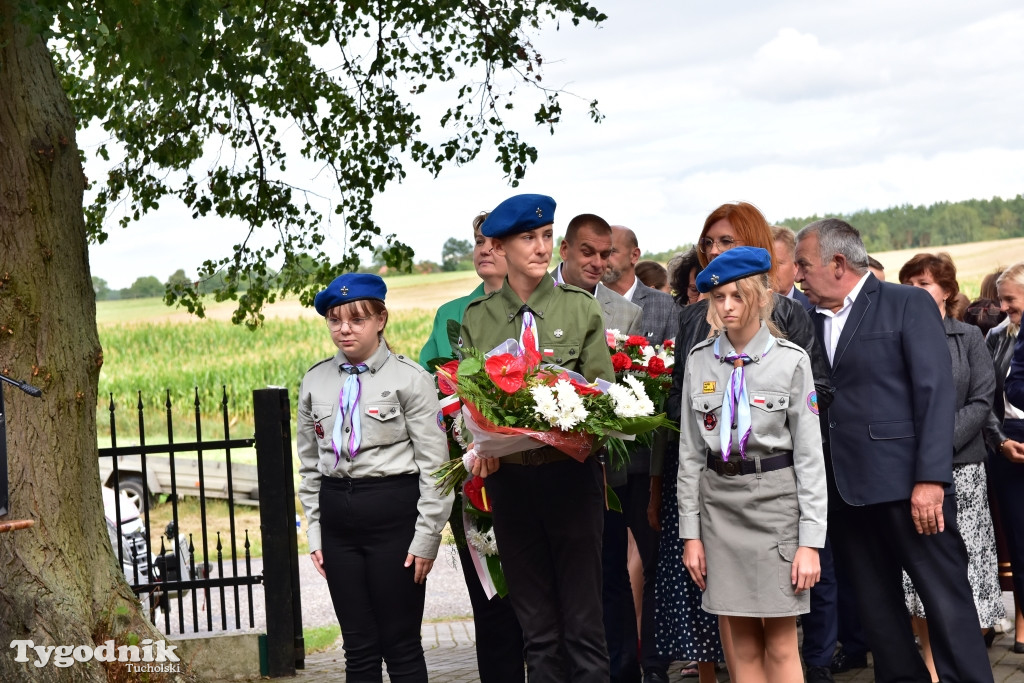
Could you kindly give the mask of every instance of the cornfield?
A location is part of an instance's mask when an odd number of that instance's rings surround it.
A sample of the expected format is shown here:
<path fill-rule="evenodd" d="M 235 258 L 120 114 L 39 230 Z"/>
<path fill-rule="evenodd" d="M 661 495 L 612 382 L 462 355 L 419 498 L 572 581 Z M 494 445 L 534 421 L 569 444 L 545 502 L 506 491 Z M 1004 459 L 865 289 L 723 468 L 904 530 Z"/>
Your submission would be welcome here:
<path fill-rule="evenodd" d="M 171 402 L 176 431 L 194 428 L 197 398 L 203 424 L 204 438 L 218 438 L 223 431 L 220 415 L 223 393 L 228 393 L 228 415 L 241 423 L 231 436 L 245 436 L 252 422 L 251 390 L 268 386 L 286 386 L 294 404 L 301 379 L 311 365 L 336 353 L 321 317 L 295 319 L 268 318 L 262 327 L 254 331 L 225 321 L 205 320 L 182 323 L 162 322 L 100 325 L 99 333 L 105 356 L 99 383 L 98 425 L 101 438 L 109 438 L 109 406 L 112 398 L 117 416 L 119 443 L 136 429 L 140 393 L 148 431 L 162 431 L 167 399 Z M 430 331 L 434 313 L 421 310 L 390 311 L 385 336 L 393 351 L 417 359 Z"/>

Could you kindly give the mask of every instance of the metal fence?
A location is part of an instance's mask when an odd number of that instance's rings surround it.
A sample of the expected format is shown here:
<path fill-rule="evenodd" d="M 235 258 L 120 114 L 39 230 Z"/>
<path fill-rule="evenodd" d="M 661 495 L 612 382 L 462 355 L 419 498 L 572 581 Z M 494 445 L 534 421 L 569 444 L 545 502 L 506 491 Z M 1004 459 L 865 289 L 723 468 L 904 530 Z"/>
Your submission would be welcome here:
<path fill-rule="evenodd" d="M 169 391 L 165 403 L 166 443 L 147 444 L 146 413 L 140 392 L 137 406 L 138 444 L 118 446 L 116 405 L 112 395 L 109 403 L 110 447 L 98 449 L 104 481 L 111 489 L 136 493 L 140 515 L 133 522 L 131 509 L 122 512 L 122 496 L 113 494 L 113 515 L 107 513 L 110 535 L 127 580 L 154 622 L 164 632 L 190 635 L 255 628 L 255 611 L 265 611 L 267 669 L 271 676 L 293 675 L 304 661 L 291 450 L 290 406 L 285 388 L 254 390 L 255 438 L 231 438 L 227 391 L 224 387 L 219 411 L 224 431 L 216 439 L 204 440 L 198 389 L 194 405 L 195 442 L 174 443 L 174 421 Z M 218 531 L 213 538 L 208 530 L 207 502 L 214 497 L 226 498 L 229 525 L 226 537 Z M 236 501 L 258 497 L 261 529 L 236 529 Z M 171 506 L 171 519 L 156 544 L 151 521 L 151 503 L 157 490 Z M 180 530 L 178 509 L 183 495 L 198 496 L 200 531 Z M 258 495 L 238 465 L 232 462 L 232 451 L 256 446 Z M 263 558 L 252 559 L 250 552 L 253 539 L 261 540 Z M 253 586 L 263 584 L 263 606 L 254 602 Z"/>

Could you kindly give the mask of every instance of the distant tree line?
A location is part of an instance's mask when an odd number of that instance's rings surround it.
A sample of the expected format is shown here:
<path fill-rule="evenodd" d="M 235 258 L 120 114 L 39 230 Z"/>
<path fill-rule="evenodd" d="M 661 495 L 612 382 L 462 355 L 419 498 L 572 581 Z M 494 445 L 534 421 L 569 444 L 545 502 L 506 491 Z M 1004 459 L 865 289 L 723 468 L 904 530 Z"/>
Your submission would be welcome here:
<path fill-rule="evenodd" d="M 1024 237 L 1024 194 L 1011 199 L 969 200 L 958 202 L 942 202 L 926 206 L 905 205 L 872 211 L 864 210 L 848 214 L 815 215 L 802 218 L 789 218 L 776 223 L 798 230 L 809 223 L 827 217 L 836 217 L 847 221 L 860 231 L 869 253 L 914 248 L 929 248 L 962 243 Z M 106 300 L 163 297 L 168 286 L 195 288 L 202 294 L 210 294 L 223 285 L 223 278 L 219 272 L 204 280 L 191 281 L 180 268 L 164 282 L 153 276 L 139 277 L 130 287 L 112 290 L 104 279 L 93 276 L 92 280 L 97 300 Z M 473 242 L 452 237 L 443 243 L 440 264 L 427 260 L 417 262 L 413 269 L 419 273 L 447 272 L 473 269 Z M 645 251 L 641 258 L 666 263 L 674 256 L 691 248 L 692 243 L 657 252 Z M 358 269 L 362 272 L 385 272 L 384 258 L 379 249 L 372 254 L 370 263 Z"/>

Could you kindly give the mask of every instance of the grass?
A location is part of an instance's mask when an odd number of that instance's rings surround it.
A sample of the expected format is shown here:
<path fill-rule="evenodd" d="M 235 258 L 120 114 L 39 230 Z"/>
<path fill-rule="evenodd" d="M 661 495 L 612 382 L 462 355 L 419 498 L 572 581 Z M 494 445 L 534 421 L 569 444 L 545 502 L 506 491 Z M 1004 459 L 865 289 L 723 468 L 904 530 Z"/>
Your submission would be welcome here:
<path fill-rule="evenodd" d="M 306 656 L 331 649 L 334 645 L 340 636 L 340 626 L 333 624 L 331 625 L 316 627 L 307 627 L 303 628 L 303 635 Z"/>
<path fill-rule="evenodd" d="M 226 565 L 231 559 L 230 521 L 227 501 L 207 498 L 206 503 L 208 561 L 216 566 L 218 531 L 222 545 L 222 558 Z M 238 504 L 234 508 L 236 533 L 235 542 L 240 571 L 244 571 L 245 541 L 247 529 L 250 545 L 250 557 L 262 557 L 262 549 L 259 508 Z M 178 529 L 188 538 L 191 533 L 197 565 L 205 559 L 203 551 L 201 506 L 198 497 L 181 497 L 178 503 Z M 162 495 L 163 500 L 150 506 L 151 551 L 157 555 L 160 550 L 160 541 L 167 523 L 173 520 L 173 505 Z M 170 547 L 164 536 L 164 542 L 169 551 Z"/>

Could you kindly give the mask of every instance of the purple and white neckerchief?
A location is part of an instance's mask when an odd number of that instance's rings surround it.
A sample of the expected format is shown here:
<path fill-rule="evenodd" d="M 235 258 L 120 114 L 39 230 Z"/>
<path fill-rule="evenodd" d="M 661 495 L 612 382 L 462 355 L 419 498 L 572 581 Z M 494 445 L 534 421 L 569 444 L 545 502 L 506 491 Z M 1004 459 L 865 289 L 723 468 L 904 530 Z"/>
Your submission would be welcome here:
<path fill-rule="evenodd" d="M 342 431 L 346 416 L 351 415 L 351 430 L 348 445 L 348 459 L 352 460 L 357 456 L 361 439 L 361 425 L 358 407 L 361 393 L 361 385 L 358 375 L 368 370 L 368 366 L 364 363 L 353 364 L 347 363 L 342 363 L 341 368 L 349 373 L 344 383 L 339 396 L 339 416 L 335 419 L 332 437 L 332 446 L 336 455 L 335 468 L 340 463 L 341 451 L 338 444 L 343 442 Z"/>
<path fill-rule="evenodd" d="M 713 350 L 715 358 L 723 362 L 732 362 L 734 366 L 728 381 L 722 407 L 722 418 L 720 422 L 720 445 L 723 461 L 728 461 L 732 444 L 732 429 L 736 429 L 740 436 L 739 447 L 741 459 L 746 460 L 746 447 L 751 431 L 751 417 L 748 392 L 745 381 L 745 364 L 753 359 L 745 353 L 728 355 L 723 357 L 720 353 L 720 341 L 724 335 L 719 335 L 715 340 Z M 761 358 L 766 356 L 776 339 L 770 334 Z"/>

